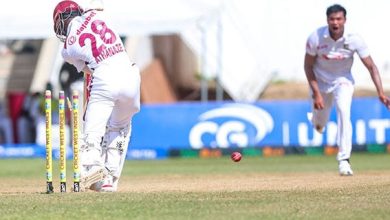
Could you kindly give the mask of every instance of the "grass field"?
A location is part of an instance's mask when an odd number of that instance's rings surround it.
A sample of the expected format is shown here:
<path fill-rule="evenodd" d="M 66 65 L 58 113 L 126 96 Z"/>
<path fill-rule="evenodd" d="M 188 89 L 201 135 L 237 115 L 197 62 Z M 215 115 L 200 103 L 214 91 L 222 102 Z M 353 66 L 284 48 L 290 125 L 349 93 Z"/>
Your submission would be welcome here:
<path fill-rule="evenodd" d="M 216 159 L 172 159 L 157 161 L 127 161 L 125 166 L 120 184 L 120 191 L 116 193 L 97 193 L 93 192 L 77 193 L 58 193 L 58 177 L 54 179 L 55 194 L 45 194 L 44 159 L 0 160 L 0 219 L 344 219 L 390 219 L 390 156 L 386 154 L 353 154 L 352 165 L 355 173 L 354 177 L 339 177 L 337 171 L 337 164 L 334 157 L 320 156 L 291 156 L 267 158 L 259 157 L 245 157 L 240 163 L 234 163 L 227 157 Z M 68 190 L 71 184 L 71 171 L 69 162 Z M 57 161 L 55 161 L 54 174 L 58 174 Z"/>

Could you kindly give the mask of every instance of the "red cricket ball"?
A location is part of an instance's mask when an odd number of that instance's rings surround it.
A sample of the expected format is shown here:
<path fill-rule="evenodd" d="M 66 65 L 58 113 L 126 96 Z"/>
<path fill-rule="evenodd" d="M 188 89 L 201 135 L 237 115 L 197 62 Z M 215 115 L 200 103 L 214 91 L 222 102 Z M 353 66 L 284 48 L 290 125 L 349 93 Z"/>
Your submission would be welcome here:
<path fill-rule="evenodd" d="M 233 152 L 231 155 L 231 159 L 235 162 L 239 162 L 240 161 L 242 157 L 241 153 L 237 152 Z"/>

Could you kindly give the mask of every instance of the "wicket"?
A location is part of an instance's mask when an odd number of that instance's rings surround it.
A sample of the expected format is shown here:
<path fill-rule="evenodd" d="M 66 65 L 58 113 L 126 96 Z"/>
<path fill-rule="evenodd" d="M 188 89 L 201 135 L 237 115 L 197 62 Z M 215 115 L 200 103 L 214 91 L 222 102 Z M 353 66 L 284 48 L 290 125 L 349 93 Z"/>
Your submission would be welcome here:
<path fill-rule="evenodd" d="M 68 99 L 68 107 L 72 112 L 72 132 L 73 136 L 72 140 L 73 150 L 73 192 L 80 192 L 80 181 L 79 158 L 79 144 L 78 140 L 79 136 L 78 132 L 79 120 L 78 112 L 79 104 L 78 100 L 79 96 L 77 91 L 72 91 L 72 104 Z M 45 90 L 45 106 L 46 128 L 46 179 L 47 185 L 46 187 L 47 193 L 53 193 L 54 191 L 53 183 L 52 162 L 52 109 L 51 105 L 52 101 L 52 95 L 50 90 Z M 65 111 L 65 95 L 64 91 L 59 91 L 59 108 L 58 106 L 59 113 L 59 140 L 60 138 L 59 149 L 60 153 L 59 160 L 60 182 L 60 192 L 66 192 L 66 146 L 66 137 L 65 126 L 66 122 Z"/>
<path fill-rule="evenodd" d="M 73 174 L 74 192 L 79 192 L 80 190 L 80 179 L 79 158 L 79 111 L 78 113 L 79 105 L 79 96 L 77 91 L 73 91 L 72 94 L 73 105 L 72 106 L 72 110 L 73 118 L 72 116 L 73 121 L 72 125 L 73 129 Z"/>
<path fill-rule="evenodd" d="M 59 96 L 59 124 L 60 130 L 59 128 L 60 136 L 60 156 L 59 160 L 60 168 L 60 191 L 62 192 L 66 192 L 66 157 L 65 128 L 65 95 L 64 91 L 60 91 Z"/>
<path fill-rule="evenodd" d="M 46 127 L 45 133 L 46 135 L 46 169 L 47 193 L 51 193 L 54 192 L 52 181 L 52 138 L 51 127 L 52 123 L 51 108 L 51 91 L 47 90 L 46 92 L 45 90 L 45 113 L 46 123 L 45 121 Z"/>

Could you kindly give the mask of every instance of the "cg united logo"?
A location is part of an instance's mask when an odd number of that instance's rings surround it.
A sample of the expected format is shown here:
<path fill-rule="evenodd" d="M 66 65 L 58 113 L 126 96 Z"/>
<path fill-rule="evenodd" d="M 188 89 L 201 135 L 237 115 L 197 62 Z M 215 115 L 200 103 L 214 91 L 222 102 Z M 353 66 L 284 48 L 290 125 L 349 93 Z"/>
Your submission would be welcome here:
<path fill-rule="evenodd" d="M 227 148 L 230 146 L 235 146 L 242 147 L 253 146 L 261 141 L 269 133 L 274 129 L 274 123 L 272 117 L 269 113 L 262 109 L 252 105 L 242 104 L 227 104 L 219 108 L 213 109 L 204 113 L 199 116 L 199 123 L 192 127 L 189 136 L 189 141 L 192 148 L 199 149 L 206 146 L 216 148 L 216 147 L 223 148 Z"/>

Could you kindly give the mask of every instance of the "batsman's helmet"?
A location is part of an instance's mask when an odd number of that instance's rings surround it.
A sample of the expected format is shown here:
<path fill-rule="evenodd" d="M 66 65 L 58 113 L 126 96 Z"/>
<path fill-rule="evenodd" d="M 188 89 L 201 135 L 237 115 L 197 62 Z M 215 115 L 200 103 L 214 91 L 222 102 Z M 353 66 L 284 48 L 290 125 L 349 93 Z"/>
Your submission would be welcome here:
<path fill-rule="evenodd" d="M 54 32 L 55 32 L 57 37 L 63 42 L 64 42 L 67 36 L 67 28 L 70 21 L 74 17 L 82 15 L 83 11 L 83 10 L 76 2 L 69 0 L 64 0 L 60 2 L 59 2 L 55 8 L 53 14 L 54 28 Z"/>

